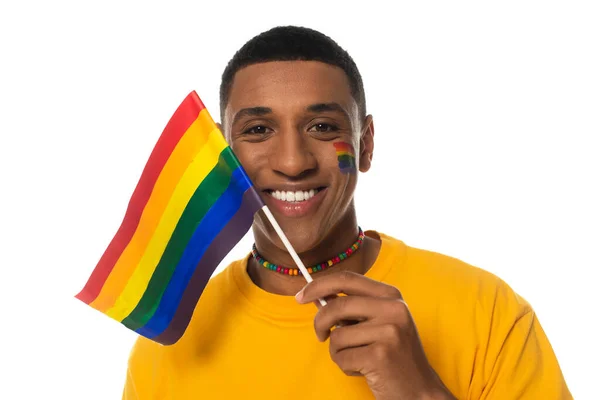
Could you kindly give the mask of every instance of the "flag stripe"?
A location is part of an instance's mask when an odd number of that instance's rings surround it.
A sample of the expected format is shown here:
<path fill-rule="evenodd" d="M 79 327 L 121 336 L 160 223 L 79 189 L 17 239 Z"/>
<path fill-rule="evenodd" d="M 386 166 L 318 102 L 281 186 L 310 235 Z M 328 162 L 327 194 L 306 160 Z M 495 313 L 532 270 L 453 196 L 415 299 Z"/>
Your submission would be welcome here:
<path fill-rule="evenodd" d="M 226 190 L 231 179 L 232 172 L 239 166 L 239 162 L 229 147 L 221 152 L 218 163 L 197 188 L 180 219 L 159 262 L 140 301 L 133 310 L 122 322 L 127 327 L 132 330 L 136 330 L 145 324 L 152 316 L 157 308 L 164 291 L 196 227 L 214 203 Z"/>
<path fill-rule="evenodd" d="M 356 167 L 355 158 L 352 156 L 342 156 L 338 157 L 338 162 L 339 168 L 343 170 L 348 169 L 355 169 Z"/>
<path fill-rule="evenodd" d="M 350 155 L 343 155 L 345 156 L 340 156 L 339 155 L 338 160 L 340 163 L 351 164 L 355 164 L 355 157 Z"/>
<path fill-rule="evenodd" d="M 212 274 L 220 262 L 243 237 L 252 224 L 255 213 L 264 205 L 257 192 L 252 186 L 244 194 L 240 208 L 226 226 L 214 239 L 204 254 L 183 294 L 182 299 L 171 322 L 164 332 L 152 339 L 167 346 L 177 342 L 186 330 L 202 292 Z"/>
<path fill-rule="evenodd" d="M 133 193 L 123 220 L 118 230 L 100 259 L 83 289 L 75 297 L 89 305 L 97 297 L 121 254 L 133 236 L 142 214 L 144 208 L 153 190 L 155 184 L 166 162 L 182 136 L 196 119 L 200 111 L 205 108 L 196 92 L 192 92 L 184 100 L 176 110 L 163 131 L 151 154 Z"/>
<path fill-rule="evenodd" d="M 152 318 L 142 327 L 135 331 L 149 338 L 157 336 L 165 330 L 173 317 L 195 268 L 200 261 L 208 246 L 233 216 L 240 207 L 243 194 L 251 185 L 242 168 L 238 167 L 233 173 L 231 181 L 226 191 L 213 206 L 196 229 L 181 259 L 176 268 L 157 309 Z"/>
<path fill-rule="evenodd" d="M 126 250 L 133 249 L 127 254 L 133 254 L 133 257 L 122 257 L 113 270 L 96 301 L 90 305 L 98 309 L 113 318 L 122 321 L 133 309 L 142 296 L 156 266 L 159 262 L 176 225 L 199 184 L 217 164 L 220 152 L 228 146 L 221 133 L 216 127 L 209 135 L 202 135 L 207 139 L 202 147 L 195 155 L 192 160 L 183 160 L 188 167 L 183 174 L 175 179 L 177 185 L 162 214 L 148 217 L 154 219 L 148 223 L 152 225 L 150 233 L 151 238 L 146 246 L 137 246 L 132 242 Z"/>
<path fill-rule="evenodd" d="M 335 146 L 337 152 L 345 152 L 349 153 L 354 154 L 354 150 L 352 146 L 350 144 L 343 142 L 335 142 L 334 144 L 334 148 Z"/>

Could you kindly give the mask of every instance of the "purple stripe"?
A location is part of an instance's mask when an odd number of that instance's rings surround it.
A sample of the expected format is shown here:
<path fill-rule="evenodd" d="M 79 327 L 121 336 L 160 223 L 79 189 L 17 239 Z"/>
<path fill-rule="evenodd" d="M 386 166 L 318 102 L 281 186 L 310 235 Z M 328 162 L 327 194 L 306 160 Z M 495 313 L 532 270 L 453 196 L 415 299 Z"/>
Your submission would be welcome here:
<path fill-rule="evenodd" d="M 218 234 L 209 246 L 202 258 L 196 267 L 191 279 L 185 290 L 178 308 L 168 327 L 159 335 L 151 339 L 165 345 L 175 344 L 181 337 L 187 328 L 199 299 L 208 281 L 220 262 L 242 238 L 247 232 L 252 224 L 254 215 L 264 204 L 253 187 L 249 187 L 244 193 L 240 207 L 224 228 Z"/>

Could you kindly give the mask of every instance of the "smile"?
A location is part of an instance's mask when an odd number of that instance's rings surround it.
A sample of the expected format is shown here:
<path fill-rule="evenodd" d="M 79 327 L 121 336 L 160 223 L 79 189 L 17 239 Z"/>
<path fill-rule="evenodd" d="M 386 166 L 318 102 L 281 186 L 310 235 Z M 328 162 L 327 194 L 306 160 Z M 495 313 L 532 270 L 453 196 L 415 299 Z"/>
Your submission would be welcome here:
<path fill-rule="evenodd" d="M 273 197 L 278 200 L 292 203 L 303 202 L 308 200 L 314 197 L 323 188 L 317 188 L 303 191 L 289 191 L 269 190 L 268 193 Z"/>

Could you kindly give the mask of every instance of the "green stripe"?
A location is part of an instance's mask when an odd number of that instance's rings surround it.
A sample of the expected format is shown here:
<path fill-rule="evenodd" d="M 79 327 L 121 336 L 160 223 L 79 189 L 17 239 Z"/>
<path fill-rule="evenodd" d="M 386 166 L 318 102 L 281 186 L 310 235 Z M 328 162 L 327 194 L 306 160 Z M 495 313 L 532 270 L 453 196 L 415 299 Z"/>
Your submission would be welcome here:
<path fill-rule="evenodd" d="M 348 165 L 355 166 L 355 157 L 350 155 L 342 155 L 338 156 L 338 161 L 340 164 L 344 163 L 342 164 Z"/>
<path fill-rule="evenodd" d="M 339 155 L 338 157 L 338 161 L 342 162 L 340 161 L 354 162 L 355 158 L 354 156 L 345 154 L 346 155 Z"/>
<path fill-rule="evenodd" d="M 151 319 L 159 304 L 164 292 L 183 253 L 197 226 L 211 207 L 226 190 L 230 182 L 232 173 L 240 164 L 229 146 L 221 152 L 217 164 L 200 184 L 187 205 L 173 233 L 142 297 L 135 309 L 121 322 L 127 327 L 134 331 L 143 326 Z"/>

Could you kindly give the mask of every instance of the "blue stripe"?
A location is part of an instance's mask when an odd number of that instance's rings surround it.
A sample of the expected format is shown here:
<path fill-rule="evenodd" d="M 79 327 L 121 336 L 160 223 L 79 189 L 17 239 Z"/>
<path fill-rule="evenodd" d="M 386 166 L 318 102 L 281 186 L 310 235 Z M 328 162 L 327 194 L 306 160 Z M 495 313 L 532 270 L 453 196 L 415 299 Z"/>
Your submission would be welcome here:
<path fill-rule="evenodd" d="M 206 214 L 195 230 L 174 272 L 157 309 L 152 317 L 144 326 L 139 328 L 136 332 L 150 339 L 160 335 L 169 325 L 175 314 L 187 286 L 197 265 L 200 261 L 209 245 L 234 215 L 240 207 L 244 193 L 251 185 L 242 168 L 238 167 L 233 171 L 231 180 L 227 189 Z"/>

